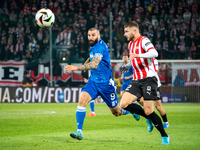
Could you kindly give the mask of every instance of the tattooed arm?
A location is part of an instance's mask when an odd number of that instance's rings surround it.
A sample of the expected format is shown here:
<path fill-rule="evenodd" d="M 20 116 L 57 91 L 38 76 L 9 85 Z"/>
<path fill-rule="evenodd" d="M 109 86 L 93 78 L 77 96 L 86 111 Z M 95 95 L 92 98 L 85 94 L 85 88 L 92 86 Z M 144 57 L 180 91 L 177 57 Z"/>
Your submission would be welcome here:
<path fill-rule="evenodd" d="M 98 65 L 101 60 L 100 58 L 94 57 L 92 62 L 90 62 L 86 64 L 80 66 L 76 66 L 79 68 L 76 70 L 86 70 L 97 69 Z"/>
<path fill-rule="evenodd" d="M 99 62 L 100 64 L 101 59 L 96 57 L 94 57 L 92 61 L 93 62 L 90 62 L 86 64 L 78 66 L 70 65 L 67 66 L 63 69 L 68 72 L 71 71 L 82 70 L 86 70 L 97 69 Z"/>

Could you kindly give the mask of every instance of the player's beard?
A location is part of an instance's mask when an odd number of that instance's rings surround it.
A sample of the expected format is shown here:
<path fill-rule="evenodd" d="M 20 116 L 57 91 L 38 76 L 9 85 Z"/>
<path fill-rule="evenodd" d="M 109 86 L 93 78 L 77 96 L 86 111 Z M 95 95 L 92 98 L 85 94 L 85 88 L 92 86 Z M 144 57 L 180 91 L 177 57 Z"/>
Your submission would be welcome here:
<path fill-rule="evenodd" d="M 131 36 L 128 38 L 126 39 L 129 41 L 133 41 L 134 37 L 134 35 L 132 33 Z"/>
<path fill-rule="evenodd" d="M 124 64 L 127 64 L 129 62 L 126 60 L 124 60 Z"/>
<path fill-rule="evenodd" d="M 97 42 L 98 44 L 98 39 L 97 37 L 94 41 L 92 40 L 89 41 L 89 45 L 92 46 L 94 46 Z M 91 41 L 92 41 L 92 42 L 91 43 Z"/>

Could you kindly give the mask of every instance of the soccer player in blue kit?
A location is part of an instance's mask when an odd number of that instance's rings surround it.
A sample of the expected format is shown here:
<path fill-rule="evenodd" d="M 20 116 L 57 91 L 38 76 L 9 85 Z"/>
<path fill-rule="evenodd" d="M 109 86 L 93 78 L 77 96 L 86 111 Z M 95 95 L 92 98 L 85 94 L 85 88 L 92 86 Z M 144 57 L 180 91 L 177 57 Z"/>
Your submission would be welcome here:
<path fill-rule="evenodd" d="M 99 94 L 105 102 L 109 108 L 113 115 L 117 116 L 129 114 L 130 112 L 127 111 L 118 106 L 118 102 L 115 83 L 113 79 L 112 74 L 110 59 L 108 48 L 106 44 L 100 37 L 100 33 L 99 29 L 95 28 L 92 28 L 88 30 L 88 40 L 91 47 L 90 48 L 89 52 L 90 56 L 84 65 L 76 66 L 72 65 L 68 65 L 63 69 L 68 72 L 70 71 L 83 70 L 90 70 L 91 75 L 89 78 L 89 80 L 82 90 L 79 100 L 76 115 L 77 129 L 78 130 L 70 134 L 70 136 L 79 140 L 83 140 L 82 128 L 83 130 L 83 125 L 86 113 L 85 108 L 86 104 L 97 97 Z"/>

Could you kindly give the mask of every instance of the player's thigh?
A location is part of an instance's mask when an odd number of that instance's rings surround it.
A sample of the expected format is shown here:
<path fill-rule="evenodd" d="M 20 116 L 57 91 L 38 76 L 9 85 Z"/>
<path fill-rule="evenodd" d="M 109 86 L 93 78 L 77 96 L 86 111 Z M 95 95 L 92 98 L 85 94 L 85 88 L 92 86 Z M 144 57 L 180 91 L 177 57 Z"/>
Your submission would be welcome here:
<path fill-rule="evenodd" d="M 124 93 L 120 101 L 120 106 L 123 108 L 125 108 L 130 104 L 137 100 L 137 97 L 134 95 L 128 92 L 124 92 Z"/>
<path fill-rule="evenodd" d="M 88 95 L 90 94 L 86 92 L 82 92 L 79 99 L 79 106 L 82 106 L 83 107 L 87 105 L 87 103 L 91 101 L 92 99 L 90 95 Z"/>
<path fill-rule="evenodd" d="M 109 108 L 113 108 L 117 106 L 118 104 L 118 100 L 117 96 L 116 89 L 115 85 L 114 85 L 107 83 L 100 83 L 97 85 L 97 89 L 99 94 L 102 98 Z"/>
<path fill-rule="evenodd" d="M 98 95 L 97 87 L 94 82 L 93 82 L 89 80 L 88 80 L 87 84 L 82 88 L 81 92 L 86 92 L 91 96 L 91 100 L 92 98 L 93 100 L 97 98 L 99 94 Z"/>
<path fill-rule="evenodd" d="M 120 106 L 123 108 L 125 108 L 130 104 L 135 101 L 139 98 L 141 97 L 142 91 L 140 88 L 138 81 L 132 81 L 126 89 L 123 95 L 122 96 L 120 103 Z"/>

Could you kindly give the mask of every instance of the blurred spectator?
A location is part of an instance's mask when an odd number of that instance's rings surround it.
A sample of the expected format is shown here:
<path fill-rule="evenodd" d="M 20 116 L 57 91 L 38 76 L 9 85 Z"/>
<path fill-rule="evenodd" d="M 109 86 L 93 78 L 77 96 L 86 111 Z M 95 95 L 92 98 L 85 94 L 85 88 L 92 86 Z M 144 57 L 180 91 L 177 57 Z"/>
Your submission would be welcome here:
<path fill-rule="evenodd" d="M 158 19 L 157 21 L 156 16 L 152 16 L 152 23 L 153 27 L 157 22 L 158 25 Z"/>
<path fill-rule="evenodd" d="M 178 46 L 179 51 L 180 50 L 179 54 L 179 58 L 182 59 L 186 58 L 186 52 L 185 54 L 186 50 L 186 45 L 184 39 L 182 38 Z"/>
<path fill-rule="evenodd" d="M 5 61 L 7 61 L 11 59 L 11 52 L 9 48 L 7 47 L 9 46 L 5 46 L 4 58 L 2 59 Z"/>
<path fill-rule="evenodd" d="M 23 42 L 22 44 L 19 38 L 18 41 L 15 47 L 15 51 L 17 54 L 18 57 L 19 55 L 19 60 L 22 60 L 23 50 Z"/>
<path fill-rule="evenodd" d="M 4 55 L 5 49 L 5 45 L 3 40 L 1 40 L 0 49 L 0 60 L 3 60 L 4 58 L 4 57 L 5 53 Z"/>
<path fill-rule="evenodd" d="M 164 9 L 161 10 L 160 19 L 164 19 L 162 20 L 166 21 L 168 16 Z"/>
<path fill-rule="evenodd" d="M 16 51 L 15 50 L 11 56 L 11 59 L 15 61 L 20 61 L 20 57 Z"/>
<path fill-rule="evenodd" d="M 116 35 L 117 39 L 122 43 L 124 42 L 124 38 L 123 34 L 124 34 L 123 30 L 123 26 L 122 28 L 121 26 L 119 30 L 117 30 Z"/>
<path fill-rule="evenodd" d="M 32 56 L 33 52 L 34 53 L 36 45 L 36 41 L 34 37 L 33 36 L 30 40 L 29 45 L 29 50 Z"/>
<path fill-rule="evenodd" d="M 196 47 L 194 42 L 192 42 L 192 45 L 190 49 L 190 58 L 194 59 L 195 58 L 195 54 L 196 54 L 197 47 Z"/>
<path fill-rule="evenodd" d="M 120 42 L 118 40 L 116 47 L 116 51 L 115 55 L 116 59 L 122 59 L 122 46 Z"/>
<path fill-rule="evenodd" d="M 36 4 L 33 4 L 32 9 L 31 7 L 31 11 L 32 15 L 35 15 L 37 13 L 37 9 Z"/>
<path fill-rule="evenodd" d="M 29 8 L 28 3 L 25 3 L 25 5 L 23 9 L 23 14 L 26 15 L 29 13 L 30 9 L 30 6 Z"/>
<path fill-rule="evenodd" d="M 29 73 L 27 73 L 24 75 L 23 82 L 23 87 L 31 87 L 32 85 L 31 86 L 32 81 L 31 81 Z"/>
<path fill-rule="evenodd" d="M 158 52 L 161 51 L 161 45 L 159 40 L 157 40 L 156 43 L 155 48 Z"/>
<path fill-rule="evenodd" d="M 183 14 L 183 18 L 186 23 L 186 20 L 190 20 L 191 18 L 191 12 L 189 12 L 189 8 L 186 8 L 186 12 Z"/>
<path fill-rule="evenodd" d="M 195 9 L 198 10 L 198 5 L 197 0 L 194 0 L 194 3 L 192 5 L 192 12 L 196 11 L 195 10 Z"/>
<path fill-rule="evenodd" d="M 74 40 L 72 40 L 72 42 L 70 46 L 70 56 L 75 57 L 76 57 L 76 49 L 75 44 L 76 46 L 76 41 Z"/>
<path fill-rule="evenodd" d="M 9 20 L 10 19 L 12 21 L 16 22 L 17 20 L 17 16 L 14 12 L 14 10 L 12 10 L 10 16 Z"/>
<path fill-rule="evenodd" d="M 25 48 L 25 58 L 29 63 L 31 60 L 31 51 L 29 50 L 29 46 L 28 44 Z"/>
<path fill-rule="evenodd" d="M 166 37 L 164 41 L 163 40 L 162 51 L 162 57 L 165 59 L 169 59 L 170 57 L 169 47 L 168 40 Z"/>
<path fill-rule="evenodd" d="M 13 44 L 14 43 L 13 40 L 14 42 L 13 35 L 14 34 L 10 34 L 8 39 L 8 43 L 9 43 Z"/>
<path fill-rule="evenodd" d="M 39 30 L 37 34 L 37 42 L 40 44 L 42 44 L 42 41 L 44 37 L 43 29 L 41 28 L 39 28 Z"/>
<path fill-rule="evenodd" d="M 125 48 L 124 47 L 122 54 L 122 56 L 128 56 L 128 54 L 129 54 L 127 49 Z"/>
<path fill-rule="evenodd" d="M 79 58 L 82 60 L 86 60 L 88 56 L 88 44 L 83 40 L 85 39 L 81 39 L 78 45 L 79 54 Z"/>
<path fill-rule="evenodd" d="M 47 1 L 45 0 L 41 0 L 41 5 L 40 3 L 41 8 L 47 8 Z"/>
<path fill-rule="evenodd" d="M 40 45 L 38 43 L 35 48 L 35 51 L 30 55 L 32 55 L 32 59 L 33 61 L 36 60 L 40 59 L 41 55 L 40 50 Z"/>
<path fill-rule="evenodd" d="M 173 38 L 171 37 L 168 44 L 169 47 L 168 48 L 171 55 L 170 59 L 171 58 L 172 59 L 176 59 L 177 54 L 177 50 L 176 43 L 175 43 Z"/>

